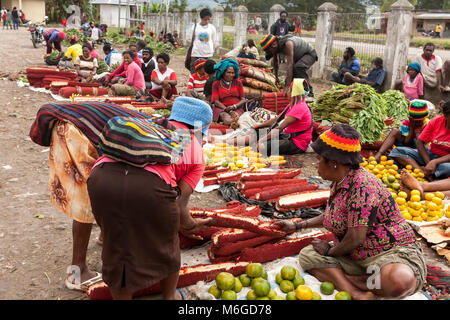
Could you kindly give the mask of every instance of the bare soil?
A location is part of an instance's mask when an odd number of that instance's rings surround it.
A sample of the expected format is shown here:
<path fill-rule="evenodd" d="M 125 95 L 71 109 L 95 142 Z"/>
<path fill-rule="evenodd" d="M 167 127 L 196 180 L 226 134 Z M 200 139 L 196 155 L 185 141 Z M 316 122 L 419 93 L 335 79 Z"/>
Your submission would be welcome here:
<path fill-rule="evenodd" d="M 0 36 L 0 122 L 0 299 L 39 300 L 61 300 L 83 299 L 86 295 L 65 289 L 64 283 L 66 268 L 71 264 L 72 252 L 72 220 L 50 205 L 48 186 L 48 148 L 34 144 L 29 137 L 29 131 L 39 107 L 44 104 L 54 102 L 50 95 L 34 92 L 26 88 L 17 87 L 16 81 L 25 71 L 28 66 L 44 66 L 43 57 L 46 48 L 33 48 L 29 33 L 22 27 L 19 31 L 11 30 L 1 30 Z M 101 248 L 96 241 L 100 228 L 94 226 L 88 251 L 88 265 L 91 270 L 101 271 Z M 191 205 L 198 207 L 217 207 L 225 203 L 220 194 L 216 191 L 206 194 L 195 193 L 191 199 Z M 179 88 L 185 88 L 189 74 L 184 68 L 184 56 L 173 56 L 169 66 L 176 71 L 179 80 Z M 314 163 L 316 158 L 311 154 L 302 155 L 304 175 L 308 176 L 317 174 Z M 445 261 L 424 244 L 428 264 L 446 267 Z M 316 95 L 328 88 L 329 84 L 316 84 Z"/>

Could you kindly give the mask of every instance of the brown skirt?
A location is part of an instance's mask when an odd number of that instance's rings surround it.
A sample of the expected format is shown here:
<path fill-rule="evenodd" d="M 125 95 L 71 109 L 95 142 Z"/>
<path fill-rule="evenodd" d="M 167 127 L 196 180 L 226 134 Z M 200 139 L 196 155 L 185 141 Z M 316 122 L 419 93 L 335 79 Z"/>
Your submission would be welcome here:
<path fill-rule="evenodd" d="M 102 253 L 103 271 L 103 279 L 113 292 L 118 293 L 123 286 L 128 293 L 134 293 L 139 290 L 147 288 L 180 269 L 180 254 L 178 232 L 180 221 L 178 207 L 176 203 L 177 191 L 156 175 L 143 169 L 117 162 L 115 163 L 103 163 L 93 169 L 87 183 L 93 214 L 103 233 L 103 248 Z"/>

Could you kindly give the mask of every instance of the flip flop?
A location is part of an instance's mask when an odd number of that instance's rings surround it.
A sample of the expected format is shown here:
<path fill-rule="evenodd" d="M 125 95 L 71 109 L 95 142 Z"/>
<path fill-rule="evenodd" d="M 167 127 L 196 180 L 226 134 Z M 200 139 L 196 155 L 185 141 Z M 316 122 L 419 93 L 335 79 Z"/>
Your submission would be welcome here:
<path fill-rule="evenodd" d="M 73 290 L 85 292 L 89 286 L 95 283 L 102 281 L 102 274 L 98 272 L 96 272 L 96 276 L 93 277 L 83 282 L 84 283 L 77 284 L 71 283 L 66 277 L 65 283 L 66 287 L 71 290 Z"/>
<path fill-rule="evenodd" d="M 187 300 L 186 295 L 184 292 L 178 289 L 176 289 L 177 293 L 178 291 L 182 297 L 182 300 Z"/>

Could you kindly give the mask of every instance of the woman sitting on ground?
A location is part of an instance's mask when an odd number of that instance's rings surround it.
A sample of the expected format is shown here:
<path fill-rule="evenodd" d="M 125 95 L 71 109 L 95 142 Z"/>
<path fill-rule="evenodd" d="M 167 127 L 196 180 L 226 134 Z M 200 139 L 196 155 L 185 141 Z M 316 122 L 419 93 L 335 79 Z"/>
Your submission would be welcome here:
<path fill-rule="evenodd" d="M 221 122 L 225 125 L 229 126 L 233 123 L 237 123 L 240 115 L 244 113 L 243 107 L 246 103 L 244 91 L 242 82 L 238 79 L 239 73 L 239 67 L 238 62 L 234 59 L 226 59 L 221 61 L 214 66 L 215 72 L 215 81 L 212 86 L 211 104 L 213 105 L 213 122 Z"/>
<path fill-rule="evenodd" d="M 139 66 L 134 62 L 135 54 L 131 51 L 128 50 L 123 52 L 123 60 L 127 67 L 126 74 L 126 78 L 119 79 L 119 83 L 112 85 L 111 90 L 111 95 L 124 96 L 130 96 L 139 97 L 144 94 L 145 88 L 145 81 L 144 76 Z"/>
<path fill-rule="evenodd" d="M 421 72 L 421 66 L 418 62 L 414 62 L 409 64 L 405 75 L 403 81 L 399 80 L 395 83 L 394 89 L 401 91 L 405 94 L 406 99 L 411 101 L 417 99 L 423 99 L 424 95 L 424 80 L 423 76 Z"/>
<path fill-rule="evenodd" d="M 159 99 L 164 103 L 171 99 L 172 95 L 177 95 L 177 91 L 176 87 L 177 83 L 177 78 L 175 72 L 170 68 L 168 66 L 170 59 L 169 55 L 165 53 L 161 53 L 156 56 L 157 64 L 157 68 L 154 69 L 151 76 L 152 88 L 149 92 L 154 98 Z"/>
<path fill-rule="evenodd" d="M 426 276 L 426 266 L 422 250 L 411 227 L 402 215 L 392 195 L 379 179 L 359 165 L 361 161 L 359 135 L 355 129 L 345 124 L 337 124 L 321 135 L 311 146 L 317 155 L 319 176 L 332 182 L 331 193 L 324 214 L 298 223 L 283 221 L 274 222 L 274 226 L 288 232 L 306 228 L 324 227 L 335 235 L 338 241 L 333 244 L 317 238 L 308 246 L 301 250 L 299 259 L 302 270 L 310 273 L 321 281 L 331 281 L 339 291 L 347 291 L 355 300 L 370 299 L 377 299 L 377 296 L 400 299 L 409 296 L 422 289 Z M 378 276 L 378 286 L 368 286 L 377 283 L 368 277 Z"/>
<path fill-rule="evenodd" d="M 92 56 L 91 53 L 92 47 L 88 43 L 84 43 L 82 47 L 82 55 L 77 57 L 75 61 L 75 66 L 77 73 L 80 77 L 82 82 L 92 82 L 95 75 L 98 67 L 98 63 L 97 59 Z"/>

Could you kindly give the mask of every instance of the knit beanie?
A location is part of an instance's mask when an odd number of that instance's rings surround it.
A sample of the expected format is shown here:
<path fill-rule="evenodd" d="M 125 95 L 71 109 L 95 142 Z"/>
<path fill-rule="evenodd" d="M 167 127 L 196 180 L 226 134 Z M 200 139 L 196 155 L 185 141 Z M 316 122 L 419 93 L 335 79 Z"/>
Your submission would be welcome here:
<path fill-rule="evenodd" d="M 194 66 L 195 70 L 197 70 L 203 66 L 204 66 L 205 62 L 206 64 L 206 59 L 202 58 L 200 58 L 196 60 Z"/>
<path fill-rule="evenodd" d="M 410 104 L 409 109 L 409 116 L 412 118 L 417 119 L 421 119 L 427 117 L 429 114 L 428 106 L 427 103 L 420 101 L 414 101 Z"/>
<path fill-rule="evenodd" d="M 268 34 L 264 39 L 260 41 L 260 43 L 262 50 L 266 51 L 271 45 L 275 40 L 276 38 L 277 37 L 271 34 Z"/>
<path fill-rule="evenodd" d="M 196 127 L 196 128 L 201 127 L 202 133 L 206 135 L 210 124 L 212 120 L 212 110 L 210 106 L 206 103 L 201 100 L 189 97 L 180 96 L 175 99 L 172 108 L 171 114 L 168 120 L 172 120 L 180 122 Z"/>
<path fill-rule="evenodd" d="M 333 160 L 345 165 L 359 165 L 362 161 L 361 154 L 360 156 L 361 147 L 359 139 L 359 134 L 354 128 L 347 124 L 336 124 L 330 129 L 321 134 L 311 145 L 312 149 L 318 154 L 326 159 Z"/>
<path fill-rule="evenodd" d="M 58 37 L 63 40 L 66 39 L 66 34 L 63 32 L 59 32 Z"/>

